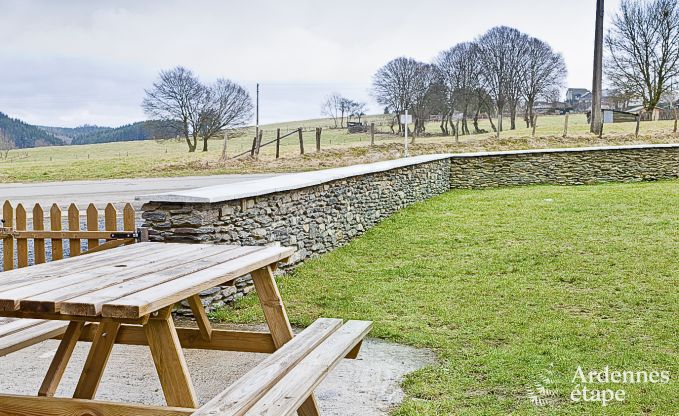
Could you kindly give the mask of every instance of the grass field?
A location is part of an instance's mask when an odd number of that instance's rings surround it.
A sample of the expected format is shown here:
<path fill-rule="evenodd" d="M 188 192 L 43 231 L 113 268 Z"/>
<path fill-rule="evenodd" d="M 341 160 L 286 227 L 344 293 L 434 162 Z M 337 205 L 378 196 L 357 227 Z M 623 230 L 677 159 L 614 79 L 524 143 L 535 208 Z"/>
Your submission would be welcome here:
<path fill-rule="evenodd" d="M 504 415 L 508 414 L 595 415 L 679 414 L 679 327 L 679 263 L 679 181 L 571 187 L 541 186 L 475 191 L 454 191 L 402 210 L 345 247 L 308 262 L 279 281 L 292 323 L 305 327 L 320 316 L 375 320 L 372 336 L 436 350 L 441 364 L 410 374 L 404 384 L 408 397 L 394 415 Z M 585 371 L 603 370 L 644 371 L 663 370 L 672 372 L 670 384 L 595 384 L 588 387 L 627 391 L 624 403 L 571 403 L 572 379 L 579 365 Z M 228 321 L 246 323 L 264 321 L 254 297 L 247 297 L 234 308 L 221 311 L 215 317 Z M 537 408 L 527 398 L 527 387 L 543 380 L 544 376 L 552 380 L 545 386 L 557 393 L 546 406 Z"/>
<path fill-rule="evenodd" d="M 305 157 L 299 157 L 299 137 L 295 134 L 283 140 L 281 148 L 282 158 L 275 161 L 275 146 L 263 147 L 259 163 L 248 159 L 218 163 L 224 140 L 211 140 L 208 152 L 188 153 L 186 143 L 182 140 L 123 142 L 93 145 L 53 147 L 10 151 L 9 160 L 0 159 L 0 182 L 25 182 L 138 177 L 152 177 L 274 171 L 297 171 L 345 165 L 399 157 L 402 151 L 402 138 L 391 133 L 385 116 L 372 116 L 367 119 L 378 123 L 377 147 L 369 148 L 370 138 L 368 134 L 348 134 L 345 129 L 324 129 L 322 136 L 322 153 L 315 154 L 315 137 L 312 131 L 304 133 Z M 564 116 L 539 117 L 536 137 L 532 139 L 530 130 L 521 122 L 517 130 L 503 132 L 500 141 L 491 134 L 461 136 L 457 145 L 452 137 L 441 137 L 438 123 L 428 123 L 426 136 L 416 138 L 416 144 L 410 148 L 412 154 L 439 152 L 460 152 L 482 150 L 503 150 L 548 147 L 565 147 L 610 144 L 678 142 L 679 136 L 671 134 L 673 121 L 642 123 L 642 135 L 637 139 L 632 135 L 636 123 L 606 124 L 606 134 L 602 140 L 588 133 L 588 126 L 584 115 L 572 115 L 570 119 L 569 138 L 562 139 Z M 262 126 L 265 142 L 275 138 L 275 132 L 278 127 L 285 133 L 299 127 L 308 128 L 331 125 L 329 119 L 319 119 Z M 228 140 L 227 153 L 233 156 L 250 148 L 254 131 L 248 131 L 245 135 Z M 482 120 L 479 127 L 490 131 L 488 120 Z"/>

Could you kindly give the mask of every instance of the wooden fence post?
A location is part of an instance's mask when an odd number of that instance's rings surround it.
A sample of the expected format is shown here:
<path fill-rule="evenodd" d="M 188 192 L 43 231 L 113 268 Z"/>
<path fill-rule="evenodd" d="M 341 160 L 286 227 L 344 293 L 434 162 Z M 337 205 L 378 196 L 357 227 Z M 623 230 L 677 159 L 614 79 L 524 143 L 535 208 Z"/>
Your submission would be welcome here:
<path fill-rule="evenodd" d="M 280 156 L 280 143 L 281 137 L 280 132 L 280 128 L 278 128 L 276 134 L 276 158 L 277 160 Z"/>
<path fill-rule="evenodd" d="M 536 132 L 536 128 L 538 116 L 536 115 L 533 116 L 532 127 L 532 137 L 535 137 Z"/>
<path fill-rule="evenodd" d="M 17 239 L 17 264 L 18 268 L 28 267 L 28 239 Z M 26 211 L 22 204 L 18 204 L 16 210 L 16 224 L 15 229 L 18 231 L 27 231 L 27 218 Z"/>
<path fill-rule="evenodd" d="M 256 133 L 253 139 L 252 146 L 250 152 L 251 157 L 254 157 L 255 155 L 255 150 L 257 142 L 257 138 L 258 134 Z"/>
<path fill-rule="evenodd" d="M 14 267 L 14 239 L 10 234 L 10 236 L 3 238 L 3 263 L 4 271 L 12 270 Z M 3 227 L 8 228 L 13 228 L 14 223 L 13 218 L 14 211 L 12 206 L 9 201 L 5 201 L 3 208 Z"/>
<path fill-rule="evenodd" d="M 459 120 L 456 121 L 455 130 L 455 142 L 456 144 L 459 143 Z"/>
<path fill-rule="evenodd" d="M 60 231 L 62 228 L 62 211 L 56 203 L 51 206 L 50 212 L 50 222 L 52 231 Z M 52 260 L 59 260 L 63 259 L 63 239 L 51 239 L 52 255 Z"/>
<path fill-rule="evenodd" d="M 676 108 L 674 108 L 674 126 L 673 133 L 677 133 L 679 121 L 678 112 Z"/>
<path fill-rule="evenodd" d="M 639 112 L 636 117 L 636 122 L 635 137 L 638 138 L 640 130 L 640 125 L 641 115 Z"/>
<path fill-rule="evenodd" d="M 304 153 L 304 148 L 303 135 L 303 131 L 301 127 L 299 128 L 298 129 L 299 140 L 300 148 L 300 154 L 303 155 Z"/>
<path fill-rule="evenodd" d="M 80 231 L 80 214 L 79 210 L 73 202 L 69 207 L 68 212 L 68 221 L 69 231 Z M 81 254 L 81 243 L 80 239 L 69 239 L 69 245 L 70 257 L 77 256 Z"/>
<path fill-rule="evenodd" d="M 316 152 L 320 152 L 321 150 L 321 138 L 322 128 L 318 127 L 320 128 L 316 128 Z"/>
<path fill-rule="evenodd" d="M 375 145 L 375 124 L 373 121 L 370 126 L 371 143 L 371 147 Z"/>
<path fill-rule="evenodd" d="M 46 262 L 45 240 L 36 238 L 34 241 L 34 259 L 35 264 L 42 264 Z M 33 229 L 36 231 L 40 231 L 44 230 L 44 212 L 41 206 L 37 202 L 33 209 Z"/>
<path fill-rule="evenodd" d="M 90 203 L 86 211 L 86 225 L 88 231 L 99 231 L 98 214 L 98 210 L 94 204 Z M 99 246 L 99 239 L 88 239 L 87 243 L 88 251 Z"/>
<path fill-rule="evenodd" d="M 565 118 L 564 129 L 563 138 L 567 138 L 568 130 L 569 117 L 569 113 L 567 113 L 565 114 Z"/>

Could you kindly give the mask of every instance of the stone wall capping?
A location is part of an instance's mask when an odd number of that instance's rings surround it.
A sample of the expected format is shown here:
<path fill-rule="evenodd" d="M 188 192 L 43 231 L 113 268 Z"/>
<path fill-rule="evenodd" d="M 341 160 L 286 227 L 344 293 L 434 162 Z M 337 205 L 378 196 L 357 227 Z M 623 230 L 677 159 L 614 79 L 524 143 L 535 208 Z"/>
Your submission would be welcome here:
<path fill-rule="evenodd" d="M 528 155 L 544 153 L 562 153 L 581 152 L 604 151 L 627 150 L 660 149 L 658 148 L 679 148 L 679 144 L 672 143 L 668 144 L 641 144 L 610 146 L 588 147 L 564 148 L 532 149 L 524 150 L 498 151 L 463 153 L 458 153 L 446 155 L 451 159 L 496 156 L 519 155 Z"/>
<path fill-rule="evenodd" d="M 135 200 L 148 202 L 179 203 L 213 203 L 244 199 L 309 187 L 337 180 L 392 170 L 398 168 L 421 164 L 450 158 L 451 154 L 436 154 L 411 157 L 345 167 L 281 175 L 274 177 L 224 185 L 219 185 L 175 192 L 137 196 Z"/>

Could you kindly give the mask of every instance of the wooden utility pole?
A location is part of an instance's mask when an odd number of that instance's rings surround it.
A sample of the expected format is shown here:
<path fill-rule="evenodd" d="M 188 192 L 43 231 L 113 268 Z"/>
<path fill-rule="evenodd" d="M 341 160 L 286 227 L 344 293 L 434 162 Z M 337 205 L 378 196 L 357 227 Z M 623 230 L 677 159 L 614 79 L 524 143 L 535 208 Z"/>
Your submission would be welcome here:
<path fill-rule="evenodd" d="M 597 0 L 596 11 L 596 24 L 594 50 L 593 76 L 592 97 L 591 121 L 590 132 L 601 135 L 603 127 L 603 117 L 601 108 L 602 86 L 603 49 L 603 42 L 604 0 Z"/>

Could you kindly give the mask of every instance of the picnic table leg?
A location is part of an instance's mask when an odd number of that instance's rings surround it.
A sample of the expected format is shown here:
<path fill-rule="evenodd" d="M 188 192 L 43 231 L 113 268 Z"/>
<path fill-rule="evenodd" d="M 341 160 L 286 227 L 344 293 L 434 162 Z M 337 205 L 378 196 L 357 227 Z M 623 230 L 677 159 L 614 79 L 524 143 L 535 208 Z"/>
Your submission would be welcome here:
<path fill-rule="evenodd" d="M 39 396 L 48 397 L 53 397 L 56 391 L 84 327 L 85 323 L 81 321 L 71 321 L 62 339 L 38 393 Z"/>
<path fill-rule="evenodd" d="M 273 274 L 273 270 L 271 266 L 266 267 L 252 272 L 252 276 L 258 298 L 260 302 L 276 348 L 279 348 L 292 339 L 294 335 Z M 317 402 L 314 394 L 312 393 L 298 410 L 298 415 L 303 416 L 316 416 L 320 414 Z"/>
<path fill-rule="evenodd" d="M 120 327 L 120 323 L 105 319 L 99 325 L 94 339 L 74 394 L 74 398 L 81 399 L 94 399 L 97 390 L 117 336 Z"/>
<path fill-rule="evenodd" d="M 164 394 L 168 406 L 191 408 L 198 408 L 198 403 L 178 337 L 171 314 L 172 305 L 159 311 L 156 316 L 152 316 L 144 326 L 145 332 Z"/>

